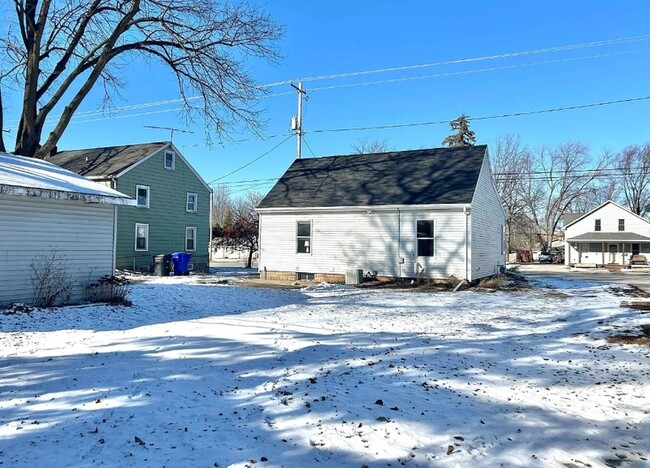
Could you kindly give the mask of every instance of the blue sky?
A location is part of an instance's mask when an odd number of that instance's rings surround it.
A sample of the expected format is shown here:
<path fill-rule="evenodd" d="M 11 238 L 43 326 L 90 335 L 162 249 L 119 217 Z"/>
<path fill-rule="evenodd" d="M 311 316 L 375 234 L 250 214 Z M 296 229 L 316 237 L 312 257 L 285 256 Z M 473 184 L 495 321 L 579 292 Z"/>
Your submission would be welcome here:
<path fill-rule="evenodd" d="M 315 76 L 434 63 L 648 35 L 646 39 L 568 50 L 341 78 L 305 81 L 309 99 L 304 103 L 305 157 L 350 153 L 360 138 L 387 139 L 395 150 L 438 146 L 449 131 L 448 124 L 349 132 L 314 132 L 322 129 L 362 127 L 450 120 L 463 113 L 475 118 L 649 96 L 650 52 L 650 1 L 483 1 L 443 2 L 419 0 L 387 1 L 304 1 L 277 0 L 261 6 L 287 28 L 279 47 L 283 59 L 274 65 L 252 61 L 250 69 L 259 84 Z M 173 141 L 208 183 L 244 166 L 277 145 L 273 151 L 247 167 L 221 180 L 237 195 L 248 189 L 268 192 L 274 179 L 280 176 L 295 158 L 295 137 L 280 144 L 287 136 L 205 147 L 203 123 L 187 124 L 175 110 L 177 104 L 141 107 L 118 112 L 111 117 L 91 114 L 70 125 L 58 148 L 67 149 L 167 140 L 169 132 L 147 129 L 145 125 L 179 127 L 195 133 L 176 133 Z M 502 133 L 516 133 L 530 146 L 571 141 L 587 142 L 595 155 L 604 148 L 618 150 L 625 146 L 649 141 L 650 99 L 635 102 L 536 115 L 472 121 L 478 143 L 491 144 Z M 124 106 L 152 103 L 179 97 L 172 78 L 158 66 L 134 64 L 125 70 L 127 84 L 117 105 Z M 290 119 L 296 112 L 296 95 L 287 83 L 270 89 L 270 94 L 282 94 L 264 99 L 259 105 L 265 109 L 265 136 L 288 135 Z M 15 118 L 18 96 L 5 96 L 6 121 Z M 89 99 L 80 111 L 95 111 L 99 103 Z M 364 83 L 400 79 L 404 80 L 373 85 Z M 237 139 L 252 139 L 252 134 L 233 135 Z"/>

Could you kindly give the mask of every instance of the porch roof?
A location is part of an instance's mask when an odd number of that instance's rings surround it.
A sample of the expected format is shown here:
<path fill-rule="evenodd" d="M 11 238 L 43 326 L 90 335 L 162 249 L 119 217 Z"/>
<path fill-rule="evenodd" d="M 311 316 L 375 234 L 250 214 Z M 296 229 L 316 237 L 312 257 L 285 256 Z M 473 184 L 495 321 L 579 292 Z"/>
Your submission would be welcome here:
<path fill-rule="evenodd" d="M 568 242 L 650 242 L 650 237 L 631 232 L 588 232 L 565 240 Z"/>

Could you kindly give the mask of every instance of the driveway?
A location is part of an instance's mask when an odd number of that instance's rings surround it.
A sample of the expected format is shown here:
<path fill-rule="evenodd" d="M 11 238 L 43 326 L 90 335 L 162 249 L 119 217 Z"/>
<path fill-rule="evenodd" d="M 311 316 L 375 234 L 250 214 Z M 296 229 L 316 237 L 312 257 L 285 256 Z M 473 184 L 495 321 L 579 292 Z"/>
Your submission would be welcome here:
<path fill-rule="evenodd" d="M 585 280 L 594 282 L 613 283 L 611 282 L 630 284 L 650 293 L 650 273 L 647 271 L 633 270 L 623 270 L 620 272 L 610 272 L 603 269 L 588 268 L 583 269 L 569 268 L 563 265 L 543 264 L 510 264 L 509 270 L 517 272 L 531 278 L 537 278 L 546 277 Z"/>

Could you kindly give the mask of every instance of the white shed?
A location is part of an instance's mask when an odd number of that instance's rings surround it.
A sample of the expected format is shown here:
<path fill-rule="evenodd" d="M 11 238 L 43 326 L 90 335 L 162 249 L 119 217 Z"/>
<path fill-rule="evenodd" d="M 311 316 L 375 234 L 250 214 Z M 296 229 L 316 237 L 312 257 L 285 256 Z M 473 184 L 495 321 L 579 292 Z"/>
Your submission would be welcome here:
<path fill-rule="evenodd" d="M 260 239 L 259 268 L 261 277 L 269 279 L 313 279 L 333 282 L 342 281 L 350 269 L 381 277 L 428 278 L 446 279 L 451 276 L 461 279 L 473 280 L 498 273 L 505 264 L 504 239 L 505 214 L 493 183 L 486 145 L 458 148 L 440 148 L 395 152 L 302 159 L 296 160 L 257 207 L 260 218 Z"/>
<path fill-rule="evenodd" d="M 565 265 L 570 266 L 580 265 L 585 266 L 630 266 L 632 256 L 644 255 L 650 261 L 650 222 L 609 200 L 564 226 L 565 236 Z"/>
<path fill-rule="evenodd" d="M 113 274 L 115 258 L 114 254 L 115 242 L 116 206 L 135 204 L 128 196 L 42 160 L 0 153 L 0 306 L 18 302 L 32 303 L 33 299 L 32 265 L 55 252 L 72 283 L 67 302 L 75 302 L 83 299 L 87 285 L 102 276 Z"/>

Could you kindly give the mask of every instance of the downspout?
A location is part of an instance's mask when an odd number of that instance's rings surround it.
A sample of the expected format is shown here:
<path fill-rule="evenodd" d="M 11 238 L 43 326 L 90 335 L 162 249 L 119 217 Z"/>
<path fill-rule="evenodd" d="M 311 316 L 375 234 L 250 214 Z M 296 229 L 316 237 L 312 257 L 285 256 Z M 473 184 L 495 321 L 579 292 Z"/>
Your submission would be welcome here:
<path fill-rule="evenodd" d="M 401 279 L 402 275 L 402 268 L 401 247 L 401 213 L 399 208 L 397 208 L 398 220 L 398 253 L 397 257 L 398 263 L 399 278 Z"/>
<path fill-rule="evenodd" d="M 112 268 L 111 275 L 115 275 L 116 261 L 116 255 L 117 251 L 116 248 L 117 232 L 118 212 L 118 208 L 115 204 L 113 207 L 113 251 Z"/>
<path fill-rule="evenodd" d="M 465 281 L 469 281 L 469 213 L 467 207 L 463 207 L 463 212 L 465 215 Z"/>
<path fill-rule="evenodd" d="M 213 247 L 212 243 L 213 241 L 213 205 L 214 201 L 213 200 L 214 192 L 210 190 L 210 195 L 209 200 L 210 198 L 209 213 L 209 232 L 208 255 L 208 271 L 209 273 L 210 263 L 212 261 L 213 251 Z"/>

